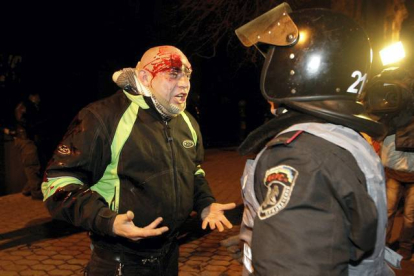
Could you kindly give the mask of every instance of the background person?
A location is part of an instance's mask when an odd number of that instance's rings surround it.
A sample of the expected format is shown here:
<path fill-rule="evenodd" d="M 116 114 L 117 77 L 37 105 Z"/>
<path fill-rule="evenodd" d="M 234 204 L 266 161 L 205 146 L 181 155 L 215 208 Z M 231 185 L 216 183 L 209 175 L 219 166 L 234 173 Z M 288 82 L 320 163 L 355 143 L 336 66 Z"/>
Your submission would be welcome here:
<path fill-rule="evenodd" d="M 34 199 L 44 199 L 41 191 L 42 177 L 45 164 L 45 159 L 41 151 L 41 144 L 44 137 L 44 125 L 45 119 L 41 111 L 41 101 L 39 93 L 35 92 L 30 92 L 26 98 L 19 102 L 15 109 L 16 128 L 11 130 L 7 128 L 5 133 L 14 136 L 14 144 L 19 152 L 21 157 L 22 164 L 27 181 L 22 190 L 22 194 L 26 196 L 30 196 Z"/>
<path fill-rule="evenodd" d="M 409 72 L 403 68 L 391 68 L 384 70 L 378 75 L 374 77 L 367 88 L 367 100 L 366 104 L 372 114 L 377 117 L 387 126 L 388 130 L 387 136 L 382 142 L 380 153 L 382 162 L 384 166 L 387 180 L 386 184 L 387 190 L 387 202 L 388 206 L 387 213 L 388 217 L 387 236 L 387 242 L 391 244 L 391 234 L 393 229 L 395 217 L 399 208 L 401 201 L 403 201 L 403 222 L 401 231 L 398 237 L 398 242 L 399 248 L 397 252 L 402 256 L 404 260 L 410 260 L 412 256 L 414 232 L 414 78 Z"/>

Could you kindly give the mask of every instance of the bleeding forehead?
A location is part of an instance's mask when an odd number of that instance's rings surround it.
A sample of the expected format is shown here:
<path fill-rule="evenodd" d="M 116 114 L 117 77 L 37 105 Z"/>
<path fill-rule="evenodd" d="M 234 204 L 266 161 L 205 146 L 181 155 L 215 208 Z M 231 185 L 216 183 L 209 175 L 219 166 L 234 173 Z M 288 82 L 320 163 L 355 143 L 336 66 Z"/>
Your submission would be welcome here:
<path fill-rule="evenodd" d="M 157 75 L 160 72 L 172 69 L 173 68 L 183 70 L 191 70 L 191 66 L 187 59 L 182 52 L 177 49 L 173 47 L 167 46 L 162 46 L 164 47 L 159 47 L 155 49 L 148 54 L 143 61 L 143 68 L 152 73 L 153 76 Z"/>

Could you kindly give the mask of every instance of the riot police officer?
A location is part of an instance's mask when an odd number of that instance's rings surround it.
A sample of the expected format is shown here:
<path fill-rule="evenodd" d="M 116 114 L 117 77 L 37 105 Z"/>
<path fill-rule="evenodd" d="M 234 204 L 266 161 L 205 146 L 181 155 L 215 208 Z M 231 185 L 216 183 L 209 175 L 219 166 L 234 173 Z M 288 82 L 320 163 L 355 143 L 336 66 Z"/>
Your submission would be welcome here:
<path fill-rule="evenodd" d="M 245 207 L 241 237 L 245 241 L 244 260 L 246 271 L 258 275 L 393 275 L 392 270 L 384 263 L 384 254 L 393 253 L 385 248 L 386 214 L 385 179 L 380 159 L 359 132 L 364 132 L 373 137 L 382 137 L 385 133 L 384 126 L 368 117 L 365 108 L 359 101 L 369 72 L 371 61 L 371 47 L 366 33 L 356 22 L 342 14 L 323 9 L 310 9 L 293 11 L 284 3 L 237 29 L 236 33 L 244 45 L 257 47 L 265 57 L 261 78 L 261 91 L 265 99 L 270 102 L 275 118 L 251 133 L 238 149 L 244 154 L 261 150 L 255 160 L 248 163 L 242 178 Z"/>

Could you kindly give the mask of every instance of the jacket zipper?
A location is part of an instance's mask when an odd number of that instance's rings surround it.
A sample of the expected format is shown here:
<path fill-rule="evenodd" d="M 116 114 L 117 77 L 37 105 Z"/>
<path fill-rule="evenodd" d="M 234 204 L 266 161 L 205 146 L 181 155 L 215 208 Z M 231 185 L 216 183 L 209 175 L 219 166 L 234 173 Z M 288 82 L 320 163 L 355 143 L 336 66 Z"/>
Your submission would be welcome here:
<path fill-rule="evenodd" d="M 167 141 L 170 147 L 171 151 L 172 162 L 173 168 L 173 184 L 175 192 L 175 200 L 176 200 L 173 211 L 173 221 L 175 224 L 179 203 L 179 186 L 177 182 L 176 162 L 175 158 L 175 154 L 173 146 L 173 137 L 171 136 L 170 127 L 167 121 L 164 121 L 164 129 Z"/>

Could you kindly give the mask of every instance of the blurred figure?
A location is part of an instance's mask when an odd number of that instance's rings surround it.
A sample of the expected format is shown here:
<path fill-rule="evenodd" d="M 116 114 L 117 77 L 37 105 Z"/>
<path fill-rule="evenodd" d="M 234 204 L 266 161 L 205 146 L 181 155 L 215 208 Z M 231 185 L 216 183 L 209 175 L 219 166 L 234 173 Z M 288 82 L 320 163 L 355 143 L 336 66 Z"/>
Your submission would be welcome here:
<path fill-rule="evenodd" d="M 395 217 L 401 202 L 403 199 L 403 223 L 401 231 L 398 238 L 399 246 L 398 253 L 401 254 L 404 260 L 409 260 L 412 256 L 414 232 L 414 90 L 414 78 L 409 72 L 402 68 L 391 68 L 385 70 L 371 80 L 367 89 L 366 105 L 370 113 L 377 117 L 387 126 L 388 130 L 387 136 L 383 141 L 380 153 L 382 162 L 385 168 L 386 178 L 388 210 L 387 243 L 391 243 L 391 236 L 394 224 Z"/>
<path fill-rule="evenodd" d="M 356 22 L 342 14 L 324 9 L 309 9 L 292 11 L 288 4 L 284 3 L 235 30 L 244 46 L 256 46 L 265 58 L 261 78 L 261 91 L 265 99 L 270 102 L 270 108 L 275 117 L 251 133 L 239 148 L 240 153 L 259 152 L 254 160 L 248 160 L 242 179 L 242 193 L 245 206 L 240 236 L 245 243 L 244 253 L 245 274 L 294 276 L 301 275 L 313 276 L 328 275 L 380 276 L 395 275 L 384 259 L 398 267 L 398 254 L 385 247 L 386 219 L 385 179 L 382 165 L 378 155 L 359 132 L 364 132 L 376 138 L 385 136 L 385 126 L 368 117 L 363 105 L 359 102 L 371 63 L 371 49 L 367 35 Z"/>
<path fill-rule="evenodd" d="M 414 230 L 414 152 L 400 151 L 396 150 L 396 136 L 394 134 L 389 136 L 384 140 L 381 152 L 381 156 L 385 169 L 387 180 L 388 222 L 387 235 L 387 242 L 391 244 L 391 236 L 394 224 L 394 220 L 402 199 L 403 201 L 403 224 L 398 239 L 399 248 L 397 252 L 403 256 L 403 260 L 410 260 L 412 257 Z"/>
<path fill-rule="evenodd" d="M 27 98 L 20 102 L 15 109 L 16 128 L 15 130 L 5 129 L 5 133 L 14 136 L 14 143 L 19 152 L 20 152 L 22 164 L 27 181 L 21 193 L 26 196 L 30 196 L 34 199 L 43 199 L 41 188 L 43 168 L 39 152 L 39 145 L 41 142 L 41 129 L 44 119 L 41 112 L 40 105 L 41 100 L 38 92 L 30 92 Z"/>

